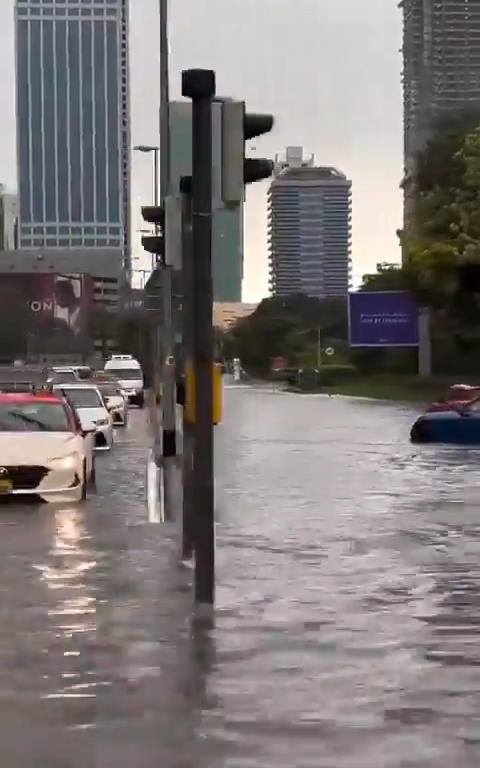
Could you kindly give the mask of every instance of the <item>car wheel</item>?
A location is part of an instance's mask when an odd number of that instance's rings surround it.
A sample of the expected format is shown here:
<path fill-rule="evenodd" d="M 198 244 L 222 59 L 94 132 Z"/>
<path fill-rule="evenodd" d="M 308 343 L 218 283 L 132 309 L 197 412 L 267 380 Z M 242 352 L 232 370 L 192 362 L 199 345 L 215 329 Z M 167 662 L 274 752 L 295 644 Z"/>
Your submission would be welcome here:
<path fill-rule="evenodd" d="M 87 473 L 87 464 L 86 460 L 84 460 L 83 465 L 83 473 L 81 489 L 81 501 L 85 501 L 87 498 L 87 486 L 88 482 Z"/>
<path fill-rule="evenodd" d="M 425 423 L 421 421 L 418 421 L 412 426 L 410 434 L 410 439 L 412 443 L 424 443 L 428 441 L 428 437 L 427 430 Z"/>
<path fill-rule="evenodd" d="M 136 401 L 137 405 L 139 409 L 143 409 L 144 407 L 144 395 L 142 394 L 143 395 L 139 395 Z"/>

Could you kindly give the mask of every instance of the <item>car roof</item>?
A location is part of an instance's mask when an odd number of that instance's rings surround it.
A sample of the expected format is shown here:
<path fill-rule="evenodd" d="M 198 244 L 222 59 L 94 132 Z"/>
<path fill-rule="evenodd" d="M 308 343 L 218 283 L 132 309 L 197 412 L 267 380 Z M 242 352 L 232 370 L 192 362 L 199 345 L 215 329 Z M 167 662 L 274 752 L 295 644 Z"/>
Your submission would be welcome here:
<path fill-rule="evenodd" d="M 0 402 L 7 402 L 11 401 L 22 402 L 51 402 L 56 403 L 61 402 L 58 396 L 52 394 L 46 393 L 37 394 L 33 393 L 23 393 L 0 393 Z"/>
<path fill-rule="evenodd" d="M 98 388 L 97 385 L 91 382 L 78 382 L 73 382 L 58 383 L 53 385 L 53 390 L 74 389 L 79 389 L 81 390 L 86 389 L 93 390 L 98 392 Z"/>

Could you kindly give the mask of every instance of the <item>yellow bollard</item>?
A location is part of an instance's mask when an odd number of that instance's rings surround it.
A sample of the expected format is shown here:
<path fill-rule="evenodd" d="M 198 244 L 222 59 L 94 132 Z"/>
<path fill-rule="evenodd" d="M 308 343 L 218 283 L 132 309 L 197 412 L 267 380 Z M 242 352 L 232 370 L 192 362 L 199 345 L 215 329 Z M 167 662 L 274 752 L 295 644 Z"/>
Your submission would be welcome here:
<path fill-rule="evenodd" d="M 222 367 L 220 363 L 213 363 L 213 422 L 215 426 L 222 421 L 223 411 L 223 380 Z M 192 362 L 188 361 L 186 365 L 186 392 L 185 419 L 191 423 L 195 423 L 195 382 Z"/>

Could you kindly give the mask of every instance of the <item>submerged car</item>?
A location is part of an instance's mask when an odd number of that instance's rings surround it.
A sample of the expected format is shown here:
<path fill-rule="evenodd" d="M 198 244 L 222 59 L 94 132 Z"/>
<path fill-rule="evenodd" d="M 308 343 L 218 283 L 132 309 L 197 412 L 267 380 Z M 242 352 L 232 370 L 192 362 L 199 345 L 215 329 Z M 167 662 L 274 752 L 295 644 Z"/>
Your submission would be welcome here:
<path fill-rule="evenodd" d="M 95 450 L 111 450 L 114 441 L 112 420 L 102 396 L 97 387 L 91 384 L 78 382 L 74 384 L 57 385 L 53 387 L 53 392 L 61 393 L 71 405 L 77 413 L 82 425 L 86 423 L 93 423 L 95 426 Z"/>
<path fill-rule="evenodd" d="M 126 426 L 128 419 L 128 400 L 118 382 L 114 380 L 102 380 L 100 378 L 94 381 L 105 401 L 108 410 L 112 418 L 114 426 Z"/>
<path fill-rule="evenodd" d="M 85 424 L 81 428 L 69 403 L 57 396 L 44 392 L 28 393 L 0 393 L 0 499 L 11 496 L 39 497 L 46 501 L 66 502 L 79 501 L 86 498 L 88 483 L 93 474 L 93 453 L 87 438 L 95 429 L 93 424 Z"/>
<path fill-rule="evenodd" d="M 410 438 L 413 443 L 444 443 L 464 445 L 480 445 L 480 397 L 473 401 L 457 407 L 451 406 L 448 410 L 438 411 L 429 411 L 418 418 L 411 428 Z"/>
<path fill-rule="evenodd" d="M 444 411 L 450 410 L 453 408 L 468 404 L 480 396 L 480 387 L 464 384 L 457 384 L 450 387 L 442 398 L 434 402 L 427 410 L 427 412 Z"/>

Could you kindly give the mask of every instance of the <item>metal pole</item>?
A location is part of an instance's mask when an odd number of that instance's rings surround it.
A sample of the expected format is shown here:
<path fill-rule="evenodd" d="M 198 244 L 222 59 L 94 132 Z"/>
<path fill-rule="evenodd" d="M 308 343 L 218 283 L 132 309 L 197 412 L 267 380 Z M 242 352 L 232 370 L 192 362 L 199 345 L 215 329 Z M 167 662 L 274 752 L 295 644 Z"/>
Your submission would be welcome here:
<path fill-rule="evenodd" d="M 169 58 L 168 35 L 168 0 L 159 0 L 160 47 L 160 178 L 159 176 L 160 198 L 162 201 L 169 195 L 171 179 L 170 138 L 169 99 Z"/>
<path fill-rule="evenodd" d="M 194 289 L 193 296 L 193 354 L 195 389 L 195 411 L 193 468 L 196 506 L 195 511 L 195 553 L 194 598 L 197 618 L 212 619 L 214 609 L 215 569 L 213 401 L 213 354 L 214 350 L 212 260 L 212 100 L 215 94 L 215 72 L 208 70 L 190 70 L 182 72 L 182 95 L 192 99 L 192 232 Z"/>
<path fill-rule="evenodd" d="M 155 148 L 153 151 L 154 156 L 153 173 L 154 176 L 153 181 L 153 202 L 154 206 L 158 207 L 159 205 L 159 149 Z M 157 224 L 156 227 L 157 230 Z"/>
<path fill-rule="evenodd" d="M 192 339 L 193 333 L 193 297 L 194 293 L 192 239 L 192 192 L 191 177 L 182 177 L 180 185 L 180 189 L 182 197 L 182 299 L 182 341 L 180 370 L 183 376 L 183 385 L 186 390 L 186 367 L 187 361 L 192 363 L 193 351 Z M 191 559 L 193 555 L 193 547 L 194 535 L 193 528 L 195 508 L 195 492 L 193 470 L 194 433 L 193 426 L 185 417 L 186 410 L 184 406 L 183 411 L 183 475 L 182 526 L 181 555 L 183 560 Z"/>
<path fill-rule="evenodd" d="M 174 350 L 174 340 L 172 298 L 172 266 L 164 263 L 161 267 L 162 275 L 162 328 L 158 330 L 162 345 L 162 395 L 161 399 L 162 413 L 162 440 L 163 486 L 165 519 L 173 519 L 175 512 L 175 500 L 173 491 L 176 468 L 176 404 L 175 367 L 172 363 Z M 171 180 L 169 97 L 169 60 L 168 37 L 168 0 L 159 0 L 160 50 L 160 198 L 163 204 L 170 194 Z"/>
<path fill-rule="evenodd" d="M 319 326 L 317 329 L 317 369 L 320 369 L 322 360 L 321 339 L 321 329 Z"/>

